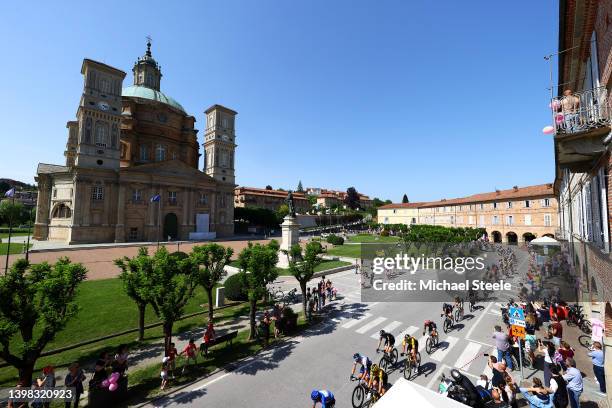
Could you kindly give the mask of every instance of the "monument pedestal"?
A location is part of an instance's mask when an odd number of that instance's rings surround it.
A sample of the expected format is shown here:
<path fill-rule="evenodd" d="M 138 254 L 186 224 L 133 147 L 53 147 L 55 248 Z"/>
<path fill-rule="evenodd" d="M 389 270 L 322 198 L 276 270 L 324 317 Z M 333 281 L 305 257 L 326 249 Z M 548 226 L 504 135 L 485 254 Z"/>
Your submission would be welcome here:
<path fill-rule="evenodd" d="M 292 246 L 299 243 L 299 229 L 300 225 L 297 221 L 296 217 L 290 215 L 286 215 L 281 226 L 282 234 L 282 238 L 279 255 L 279 260 L 276 267 L 283 268 L 287 268 L 289 264 L 288 259 L 288 255 L 281 251 L 285 250 L 289 251 Z"/>

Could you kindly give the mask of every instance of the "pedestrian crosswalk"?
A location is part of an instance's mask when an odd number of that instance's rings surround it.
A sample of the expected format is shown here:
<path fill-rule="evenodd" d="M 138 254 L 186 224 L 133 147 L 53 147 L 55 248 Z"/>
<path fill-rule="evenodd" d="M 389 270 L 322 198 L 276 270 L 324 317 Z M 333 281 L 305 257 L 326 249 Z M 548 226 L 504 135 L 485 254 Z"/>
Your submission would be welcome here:
<path fill-rule="evenodd" d="M 419 345 L 418 349 L 421 353 L 422 365 L 430 361 L 434 366 L 456 368 L 469 375 L 476 376 L 485 373 L 490 377 L 490 370 L 487 366 L 487 359 L 483 354 L 490 353 L 493 349 L 492 345 L 481 340 L 460 337 L 461 332 L 457 331 L 446 334 L 441 332 L 438 346 L 429 355 L 425 350 L 429 334 L 421 335 L 421 328 L 413 325 L 407 325 L 403 322 L 378 315 L 370 307 L 370 311 L 335 317 L 331 319 L 343 330 L 350 330 L 357 334 L 367 336 L 372 339 L 379 339 L 379 333 L 381 329 L 394 335 L 397 349 L 401 351 L 401 342 L 406 334 L 413 335 L 418 338 Z M 484 312 L 495 310 L 502 304 L 493 304 Z"/>

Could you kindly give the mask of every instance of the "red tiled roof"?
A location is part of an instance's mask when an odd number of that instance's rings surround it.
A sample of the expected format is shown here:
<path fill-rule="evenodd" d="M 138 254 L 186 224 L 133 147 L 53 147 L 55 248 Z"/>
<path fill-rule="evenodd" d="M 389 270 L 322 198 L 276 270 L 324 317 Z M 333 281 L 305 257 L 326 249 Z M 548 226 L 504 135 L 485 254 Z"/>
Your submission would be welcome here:
<path fill-rule="evenodd" d="M 389 204 L 378 208 L 382 209 L 403 208 L 428 208 L 452 205 L 469 204 L 485 202 L 508 200 L 536 197 L 545 197 L 554 196 L 553 185 L 550 183 L 524 187 L 518 187 L 506 190 L 500 190 L 493 192 L 482 193 L 460 198 L 448 199 L 443 199 L 438 201 L 415 203 L 409 203 Z"/>
<path fill-rule="evenodd" d="M 277 190 L 270 190 L 258 188 L 248 187 L 235 187 L 235 195 L 254 195 L 271 197 L 278 198 L 286 198 L 288 193 L 287 191 Z M 293 198 L 297 200 L 307 200 L 304 194 L 305 193 L 293 192 Z"/>

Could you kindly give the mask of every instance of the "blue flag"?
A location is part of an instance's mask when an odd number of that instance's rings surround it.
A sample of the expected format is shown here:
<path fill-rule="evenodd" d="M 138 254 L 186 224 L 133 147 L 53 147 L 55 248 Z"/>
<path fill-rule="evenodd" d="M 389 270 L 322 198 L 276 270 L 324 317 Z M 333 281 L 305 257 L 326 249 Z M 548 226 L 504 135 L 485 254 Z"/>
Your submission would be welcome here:
<path fill-rule="evenodd" d="M 9 190 L 5 192 L 5 197 L 9 197 L 10 198 L 14 197 L 15 192 L 15 188 L 14 187 Z"/>
<path fill-rule="evenodd" d="M 152 196 L 150 200 L 152 202 L 159 202 L 161 198 L 159 194 Z"/>

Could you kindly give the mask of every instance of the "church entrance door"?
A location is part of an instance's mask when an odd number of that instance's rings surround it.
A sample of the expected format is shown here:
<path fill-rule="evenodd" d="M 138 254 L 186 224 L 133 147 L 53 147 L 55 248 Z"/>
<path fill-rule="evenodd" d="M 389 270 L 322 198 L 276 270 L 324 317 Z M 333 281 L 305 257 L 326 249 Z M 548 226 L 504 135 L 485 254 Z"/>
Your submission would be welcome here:
<path fill-rule="evenodd" d="M 172 213 L 167 213 L 164 219 L 163 229 L 164 233 L 162 239 L 163 240 L 176 240 L 178 237 L 178 220 L 176 214 Z"/>

